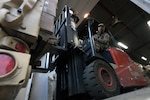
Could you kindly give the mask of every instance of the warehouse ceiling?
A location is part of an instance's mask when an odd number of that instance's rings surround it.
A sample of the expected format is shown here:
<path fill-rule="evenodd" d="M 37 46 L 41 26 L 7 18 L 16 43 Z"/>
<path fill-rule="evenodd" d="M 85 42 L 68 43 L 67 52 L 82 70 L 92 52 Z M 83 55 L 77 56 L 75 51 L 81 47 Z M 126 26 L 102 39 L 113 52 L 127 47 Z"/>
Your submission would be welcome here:
<path fill-rule="evenodd" d="M 150 14 L 149 14 L 145 11 L 136 5 L 132 2 L 128 0 L 81 0 L 59 0 L 58 5 L 58 9 L 57 14 L 58 16 L 60 12 L 64 5 L 67 5 L 71 7 L 76 10 L 77 14 L 77 16 L 80 18 L 80 22 L 77 24 L 80 24 L 82 22 L 84 14 L 88 12 L 90 12 L 90 17 L 92 17 L 99 21 L 99 22 L 103 22 L 111 32 L 116 40 L 128 46 L 128 47 L 129 48 L 124 51 L 127 52 L 133 60 L 144 65 L 150 64 L 150 28 L 147 23 L 148 20 L 150 20 Z M 146 60 L 141 59 L 142 56 L 146 58 L 148 59 Z"/>

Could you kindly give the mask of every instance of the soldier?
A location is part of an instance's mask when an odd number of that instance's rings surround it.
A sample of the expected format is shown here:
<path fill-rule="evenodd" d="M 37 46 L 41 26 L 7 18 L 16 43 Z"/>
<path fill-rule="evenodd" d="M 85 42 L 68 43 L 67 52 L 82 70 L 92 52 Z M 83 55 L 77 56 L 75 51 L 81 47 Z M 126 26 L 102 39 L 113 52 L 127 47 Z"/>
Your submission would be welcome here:
<path fill-rule="evenodd" d="M 106 31 L 105 25 L 103 23 L 99 23 L 101 24 L 98 24 L 98 32 L 97 30 L 96 34 L 93 35 L 93 37 L 95 44 L 96 52 L 99 52 L 104 50 L 108 48 L 110 43 L 110 39 L 111 41 L 110 36 Z"/>

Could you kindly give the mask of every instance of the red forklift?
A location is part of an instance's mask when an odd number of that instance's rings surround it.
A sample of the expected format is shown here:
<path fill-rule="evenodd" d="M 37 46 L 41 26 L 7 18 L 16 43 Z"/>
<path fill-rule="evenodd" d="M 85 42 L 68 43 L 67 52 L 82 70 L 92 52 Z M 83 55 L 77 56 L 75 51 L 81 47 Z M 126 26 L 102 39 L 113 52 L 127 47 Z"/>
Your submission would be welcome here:
<path fill-rule="evenodd" d="M 58 19 L 55 23 L 55 29 L 54 33 L 57 38 L 58 38 L 59 42 L 58 46 L 54 46 L 50 51 L 56 58 L 51 64 L 50 69 L 52 69 L 56 67 L 57 76 L 56 99 L 57 100 L 78 100 L 76 99 L 83 100 L 99 100 L 110 97 L 120 94 L 122 89 L 130 88 L 141 87 L 147 86 L 147 82 L 142 73 L 131 58 L 122 50 L 116 47 L 111 47 L 104 51 L 100 53 L 95 52 L 95 47 L 94 42 L 92 38 L 92 36 L 97 28 L 98 22 L 95 20 L 91 18 L 85 19 L 81 25 L 76 29 L 75 27 L 74 29 L 74 24 L 79 20 L 74 14 L 70 13 L 70 8 L 67 6 L 65 6 L 60 15 Z M 80 39 L 84 40 L 82 44 L 79 43 L 79 39 Z"/>

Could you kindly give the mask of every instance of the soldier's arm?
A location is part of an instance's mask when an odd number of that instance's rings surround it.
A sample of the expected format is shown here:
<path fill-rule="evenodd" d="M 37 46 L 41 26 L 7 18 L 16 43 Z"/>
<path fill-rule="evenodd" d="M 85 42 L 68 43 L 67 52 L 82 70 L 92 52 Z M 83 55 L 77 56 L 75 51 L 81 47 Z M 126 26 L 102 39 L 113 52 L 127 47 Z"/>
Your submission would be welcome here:
<path fill-rule="evenodd" d="M 110 37 L 108 33 L 103 34 L 105 35 L 100 39 L 100 42 L 105 43 L 109 42 L 110 41 Z"/>

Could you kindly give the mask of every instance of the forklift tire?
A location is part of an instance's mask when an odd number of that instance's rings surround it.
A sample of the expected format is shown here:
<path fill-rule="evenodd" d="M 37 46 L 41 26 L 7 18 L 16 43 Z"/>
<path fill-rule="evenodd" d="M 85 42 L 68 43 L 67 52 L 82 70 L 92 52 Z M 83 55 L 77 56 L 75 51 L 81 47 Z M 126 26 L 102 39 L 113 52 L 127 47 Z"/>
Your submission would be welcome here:
<path fill-rule="evenodd" d="M 89 95 L 93 98 L 97 100 L 99 100 L 110 97 L 117 95 L 120 93 L 120 84 L 114 70 L 113 69 L 108 63 L 104 61 L 99 59 L 94 61 L 85 68 L 84 71 L 83 77 L 84 85 Z"/>

